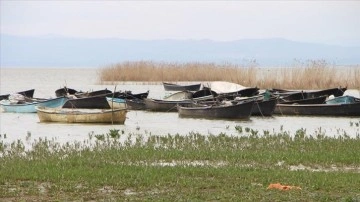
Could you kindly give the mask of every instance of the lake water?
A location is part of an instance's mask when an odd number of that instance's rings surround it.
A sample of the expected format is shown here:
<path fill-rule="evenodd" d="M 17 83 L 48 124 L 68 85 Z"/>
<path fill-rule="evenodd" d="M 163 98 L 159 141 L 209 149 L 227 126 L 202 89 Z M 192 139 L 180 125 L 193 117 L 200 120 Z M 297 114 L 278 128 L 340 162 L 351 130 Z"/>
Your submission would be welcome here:
<path fill-rule="evenodd" d="M 228 120 L 213 120 L 186 118 L 180 118 L 176 112 L 162 113 L 158 112 L 136 111 L 129 111 L 124 125 L 65 124 L 59 123 L 40 123 L 36 113 L 32 114 L 0 113 L 0 140 L 7 142 L 11 142 L 19 139 L 29 141 L 40 138 L 54 139 L 60 142 L 82 141 L 88 138 L 88 133 L 103 134 L 108 133 L 110 129 L 118 129 L 126 132 L 124 134 L 135 133 L 145 135 L 149 134 L 158 135 L 173 135 L 175 134 L 186 135 L 192 132 L 198 132 L 205 135 L 225 133 L 229 135 L 239 135 L 234 126 L 242 126 L 244 130 L 247 127 L 259 131 L 259 134 L 263 134 L 263 130 L 280 132 L 280 130 L 287 131 L 293 134 L 299 129 L 306 129 L 307 134 L 314 134 L 318 132 L 323 132 L 329 136 L 337 136 L 345 133 L 353 138 L 360 134 L 360 127 L 354 123 L 360 123 L 360 117 L 356 118 L 342 117 L 312 117 L 290 116 L 256 117 L 251 117 L 250 121 Z M 131 82 L 113 85 L 98 85 L 97 69 L 21 69 L 17 68 L 11 69 L 7 69 L 1 68 L 0 94 L 12 93 L 29 89 L 34 88 L 35 92 L 34 97 L 42 97 L 46 98 L 55 97 L 55 90 L 65 85 L 78 90 L 97 90 L 107 88 L 111 90 L 130 90 L 136 93 L 150 91 L 149 97 L 156 98 L 161 98 L 169 93 L 164 91 L 162 84 L 142 84 Z M 345 94 L 351 94 L 355 96 L 360 97 L 358 90 L 349 90 Z M 28 134 L 31 134 L 31 139 L 27 138 Z"/>

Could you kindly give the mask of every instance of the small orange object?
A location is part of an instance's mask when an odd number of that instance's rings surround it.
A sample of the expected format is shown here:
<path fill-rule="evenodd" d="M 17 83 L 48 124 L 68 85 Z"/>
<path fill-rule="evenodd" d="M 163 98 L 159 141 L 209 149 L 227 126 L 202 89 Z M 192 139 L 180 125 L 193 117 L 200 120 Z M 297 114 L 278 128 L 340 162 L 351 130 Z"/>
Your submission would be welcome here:
<path fill-rule="evenodd" d="M 270 184 L 267 189 L 275 189 L 284 190 L 299 189 L 301 190 L 301 188 L 297 186 L 283 185 L 280 184 L 280 183 L 276 183 L 274 184 Z"/>

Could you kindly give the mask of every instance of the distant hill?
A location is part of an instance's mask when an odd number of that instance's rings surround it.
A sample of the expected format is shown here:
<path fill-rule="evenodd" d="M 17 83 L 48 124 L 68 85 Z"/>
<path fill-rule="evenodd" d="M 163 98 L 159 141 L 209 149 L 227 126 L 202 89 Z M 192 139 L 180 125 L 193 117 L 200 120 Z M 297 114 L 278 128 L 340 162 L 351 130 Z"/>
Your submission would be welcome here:
<path fill-rule="evenodd" d="M 6 35 L 1 35 L 0 42 L 0 63 L 1 67 L 10 67 L 14 66 L 21 67 L 98 67 L 125 61 L 151 60 L 157 62 L 209 62 L 222 63 L 226 62 L 245 65 L 254 60 L 260 66 L 274 66 L 289 65 L 293 64 L 295 60 L 301 61 L 322 59 L 337 65 L 351 65 L 360 64 L 360 47 L 347 47 L 309 43 L 291 41 L 279 38 L 267 39 L 249 39 L 226 42 L 222 42 L 207 40 L 132 40 L 111 38 L 101 39 L 90 39 L 58 37 L 54 36 L 44 37 L 25 37 Z"/>

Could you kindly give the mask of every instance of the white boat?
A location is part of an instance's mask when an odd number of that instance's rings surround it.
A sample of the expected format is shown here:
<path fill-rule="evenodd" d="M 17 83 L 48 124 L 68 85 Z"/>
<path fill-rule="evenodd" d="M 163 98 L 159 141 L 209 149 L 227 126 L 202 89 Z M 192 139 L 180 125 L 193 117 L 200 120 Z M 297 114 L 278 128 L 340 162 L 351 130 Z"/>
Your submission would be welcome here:
<path fill-rule="evenodd" d="M 106 97 L 106 99 L 111 109 L 127 109 L 127 104 L 125 99 L 118 98 Z"/>
<path fill-rule="evenodd" d="M 51 122 L 74 123 L 101 123 L 124 124 L 126 117 L 127 109 L 105 109 L 107 110 L 101 109 L 71 109 L 63 108 L 59 109 L 43 107 L 37 107 L 37 114 L 39 118 L 40 122 Z"/>

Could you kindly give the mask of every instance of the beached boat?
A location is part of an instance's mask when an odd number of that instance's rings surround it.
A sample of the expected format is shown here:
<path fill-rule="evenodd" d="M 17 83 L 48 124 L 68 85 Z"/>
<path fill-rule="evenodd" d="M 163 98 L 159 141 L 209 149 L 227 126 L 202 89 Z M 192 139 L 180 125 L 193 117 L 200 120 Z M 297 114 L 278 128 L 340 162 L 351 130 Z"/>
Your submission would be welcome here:
<path fill-rule="evenodd" d="M 178 105 L 177 108 L 179 116 L 182 117 L 202 118 L 211 119 L 249 119 L 251 115 L 252 110 L 255 100 L 246 100 L 246 101 L 235 103 L 237 104 L 213 105 L 196 104 L 186 105 Z"/>
<path fill-rule="evenodd" d="M 120 124 L 124 124 L 126 117 L 127 109 L 112 109 L 108 110 L 96 109 L 66 109 L 62 108 L 60 109 L 41 107 L 37 107 L 37 114 L 39 118 L 40 122 L 50 122 L 73 123 L 97 123 Z"/>
<path fill-rule="evenodd" d="M 360 116 L 360 102 L 355 102 L 353 103 L 346 103 L 324 104 L 277 104 L 274 112 L 275 114 L 286 115 L 295 115 L 328 116 Z"/>
<path fill-rule="evenodd" d="M 59 98 L 49 99 L 28 99 L 28 97 L 25 101 L 19 102 L 13 102 L 9 100 L 2 100 L 0 101 L 0 105 L 2 109 L 3 112 L 24 113 L 36 113 L 36 107 L 39 106 L 47 107 L 52 108 L 59 108 L 63 106 L 63 104 L 69 99 L 66 97 L 57 97 Z"/>
<path fill-rule="evenodd" d="M 106 97 L 106 99 L 111 109 L 127 109 L 127 103 L 125 99 L 118 98 Z"/>
<path fill-rule="evenodd" d="M 165 91 L 196 91 L 200 90 L 201 84 L 201 83 L 186 85 L 181 85 L 172 83 L 164 82 L 163 83 L 163 84 Z"/>
<path fill-rule="evenodd" d="M 21 91 L 14 94 L 19 94 L 29 98 L 33 98 L 34 93 L 35 89 L 31 89 L 29 90 Z M 9 98 L 10 94 L 6 94 L 4 95 L 0 95 L 0 100 L 5 100 Z"/>

